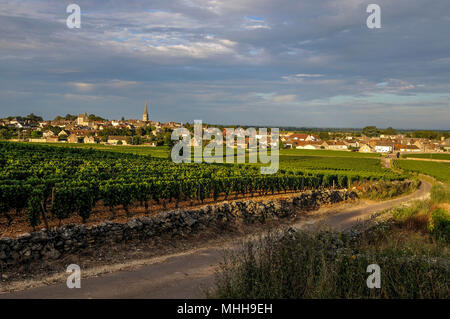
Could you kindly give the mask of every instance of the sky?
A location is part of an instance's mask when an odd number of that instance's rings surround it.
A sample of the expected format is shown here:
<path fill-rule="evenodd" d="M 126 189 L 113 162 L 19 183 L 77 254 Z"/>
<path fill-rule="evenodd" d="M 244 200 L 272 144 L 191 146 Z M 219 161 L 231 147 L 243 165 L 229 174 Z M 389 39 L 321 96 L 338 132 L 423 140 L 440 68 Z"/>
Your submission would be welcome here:
<path fill-rule="evenodd" d="M 56 115 L 91 113 L 110 119 L 141 118 L 145 102 L 149 101 L 150 120 L 192 122 L 197 119 L 207 123 L 252 125 L 262 127 L 292 126 L 303 127 L 362 127 L 370 125 L 408 129 L 450 129 L 450 0 L 154 0 L 150 1 L 122 0 L 69 0 L 0 0 L 0 117 L 33 113 L 52 120 Z M 66 7 L 73 2 L 81 7 L 81 29 L 68 29 Z M 369 15 L 365 9 L 373 2 L 381 7 L 381 29 L 369 29 L 365 23 Z"/>

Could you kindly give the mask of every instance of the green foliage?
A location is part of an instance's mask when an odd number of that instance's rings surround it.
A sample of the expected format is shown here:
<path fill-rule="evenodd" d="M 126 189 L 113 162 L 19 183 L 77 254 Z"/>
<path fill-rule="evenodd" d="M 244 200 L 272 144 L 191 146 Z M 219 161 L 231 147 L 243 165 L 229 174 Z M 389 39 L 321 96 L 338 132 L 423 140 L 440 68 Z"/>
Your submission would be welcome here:
<path fill-rule="evenodd" d="M 363 128 L 362 133 L 363 134 L 369 137 L 373 137 L 381 135 L 380 134 L 380 130 L 375 127 L 377 126 L 367 126 Z"/>
<path fill-rule="evenodd" d="M 392 172 L 384 168 L 383 168 L 379 159 L 365 158 L 355 158 L 351 157 L 343 159 L 338 157 L 318 156 L 283 156 L 281 159 L 281 168 L 288 170 L 296 171 L 305 169 L 310 170 L 322 170 L 345 171 L 372 172 L 381 173 Z"/>
<path fill-rule="evenodd" d="M 368 232 L 358 233 L 338 233 L 322 231 L 316 233 L 300 232 L 295 233 L 287 232 L 266 235 L 257 242 L 250 242 L 241 249 L 226 257 L 217 276 L 215 288 L 208 297 L 219 298 L 246 299 L 351 298 L 447 298 L 450 292 L 449 282 L 450 270 L 447 265 L 436 262 L 436 252 L 425 250 L 421 247 L 408 246 L 398 247 L 386 247 L 385 232 L 390 232 L 388 227 L 387 230 L 373 230 L 373 235 Z M 378 264 L 381 269 L 381 289 L 368 289 L 366 282 L 368 275 L 366 267 L 371 264 Z M 384 228 L 385 224 L 378 227 Z"/>
<path fill-rule="evenodd" d="M 394 165 L 395 167 L 406 171 L 420 173 L 424 174 L 429 175 L 441 181 L 446 182 L 450 182 L 450 163 L 436 162 L 425 161 L 409 160 L 394 160 Z"/>
<path fill-rule="evenodd" d="M 260 165 L 208 164 L 176 164 L 171 161 L 146 156 L 97 150 L 89 148 L 56 147 L 45 145 L 18 143 L 0 143 L 0 163 L 2 167 L 0 174 L 0 205 L 5 213 L 14 208 L 20 210 L 19 203 L 27 203 L 30 188 L 40 187 L 44 190 L 41 202 L 52 203 L 51 208 L 52 215 L 61 220 L 77 213 L 85 222 L 89 217 L 93 208 L 99 200 L 112 211 L 112 217 L 120 204 L 128 214 L 129 207 L 137 201 L 148 204 L 148 200 L 161 201 L 164 205 L 167 201 L 194 200 L 202 201 L 209 198 L 217 198 L 221 195 L 272 194 L 280 192 L 333 187 L 345 188 L 356 182 L 384 179 L 388 180 L 404 178 L 382 167 L 377 159 L 354 158 L 342 159 L 329 157 L 304 157 L 294 156 L 282 159 L 281 168 L 277 174 L 269 175 L 260 175 Z M 36 206 L 33 212 L 41 208 Z"/>
<path fill-rule="evenodd" d="M 38 225 L 40 224 L 40 217 L 42 210 L 43 194 L 43 190 L 39 188 L 35 189 L 34 188 L 28 200 L 28 209 L 26 217 L 29 222 L 29 223 L 33 228 Z"/>
<path fill-rule="evenodd" d="M 55 121 L 66 120 L 70 121 L 74 121 L 78 118 L 77 117 L 76 115 L 66 114 L 67 115 L 63 117 L 61 116 L 56 116 L 54 120 Z"/>
<path fill-rule="evenodd" d="M 34 113 L 31 113 L 26 117 L 23 119 L 28 120 L 32 122 L 33 123 L 37 123 L 43 121 L 43 118 L 40 116 L 35 115 Z"/>
<path fill-rule="evenodd" d="M 382 130 L 381 129 L 381 133 L 388 135 L 396 135 L 397 133 L 397 131 L 391 127 L 386 128 L 388 129 Z"/>
<path fill-rule="evenodd" d="M 107 120 L 99 116 L 93 115 L 95 114 L 90 114 L 88 117 L 89 121 L 105 121 Z"/>
<path fill-rule="evenodd" d="M 327 150 L 315 150 L 293 149 L 280 149 L 280 157 L 284 158 L 283 157 L 287 155 L 292 156 L 309 156 L 332 157 L 336 157 L 341 158 L 339 157 L 354 158 L 376 158 L 382 156 L 378 153 L 369 153 L 351 152 L 347 151 Z"/>
<path fill-rule="evenodd" d="M 407 206 L 397 207 L 392 210 L 392 217 L 395 222 L 400 226 L 404 225 L 410 228 L 413 228 L 417 230 L 425 230 L 428 219 L 429 211 L 431 207 L 432 203 L 429 201 L 423 201 L 419 200 L 411 203 Z"/>
<path fill-rule="evenodd" d="M 41 138 L 43 135 L 44 134 L 40 131 L 32 131 L 31 134 L 31 138 Z"/>
<path fill-rule="evenodd" d="M 17 136 L 17 131 L 19 131 L 15 128 L 4 127 L 0 127 L 0 140 L 8 140 L 13 138 Z"/>
<path fill-rule="evenodd" d="M 450 154 L 442 153 L 425 153 L 423 154 L 402 154 L 402 158 L 422 158 L 429 159 L 446 160 L 450 160 Z"/>
<path fill-rule="evenodd" d="M 381 180 L 373 183 L 368 183 L 358 186 L 358 188 L 361 192 L 360 197 L 363 198 L 367 198 L 373 200 L 384 200 L 392 198 L 412 192 L 418 188 L 420 184 L 420 180 L 392 181 Z"/>
<path fill-rule="evenodd" d="M 439 139 L 441 138 L 441 136 L 448 137 L 450 133 L 446 132 L 441 132 L 424 130 L 422 131 L 416 131 L 412 132 L 411 136 L 415 138 L 437 139 Z"/>
<path fill-rule="evenodd" d="M 132 136 L 134 132 L 131 129 L 127 128 L 107 127 L 102 130 L 98 132 L 99 136 Z"/>
<path fill-rule="evenodd" d="M 83 223 L 87 221 L 91 214 L 93 208 L 95 204 L 95 192 L 90 188 L 85 186 L 81 186 L 75 189 L 74 194 L 75 192 L 74 205 L 74 209 L 77 213 L 82 219 Z"/>
<path fill-rule="evenodd" d="M 431 199 L 434 203 L 446 203 L 444 202 L 450 203 L 450 186 L 446 185 L 436 184 L 437 185 L 433 185 L 433 186 L 430 193 Z"/>
<path fill-rule="evenodd" d="M 438 239 L 450 243 L 450 213 L 440 207 L 432 212 L 428 227 L 429 231 Z"/>

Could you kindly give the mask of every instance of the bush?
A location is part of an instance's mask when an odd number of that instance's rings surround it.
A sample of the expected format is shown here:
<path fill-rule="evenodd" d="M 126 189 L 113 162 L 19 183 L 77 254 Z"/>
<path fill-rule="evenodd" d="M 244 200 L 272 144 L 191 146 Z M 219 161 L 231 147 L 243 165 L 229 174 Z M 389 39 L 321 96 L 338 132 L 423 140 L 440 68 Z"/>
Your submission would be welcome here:
<path fill-rule="evenodd" d="M 430 232 L 438 239 L 450 243 L 450 213 L 441 208 L 439 208 L 432 212 L 428 227 Z"/>
<path fill-rule="evenodd" d="M 217 277 L 215 290 L 208 296 L 216 298 L 252 298 L 275 299 L 319 298 L 448 298 L 450 292 L 448 279 L 450 275 L 450 270 L 446 265 L 436 261 L 434 255 L 411 250 L 403 247 L 384 249 L 373 243 L 367 248 L 367 234 L 341 234 L 333 232 L 323 231 L 316 233 L 299 232 L 292 234 L 292 232 L 268 235 L 256 243 L 247 243 L 242 250 L 226 258 Z M 366 282 L 368 275 L 366 267 L 371 264 L 378 264 L 381 269 L 381 289 L 368 289 Z"/>
<path fill-rule="evenodd" d="M 413 201 L 409 206 L 403 207 L 394 208 L 392 211 L 392 217 L 398 226 L 406 226 L 407 229 L 421 230 L 425 230 L 429 219 L 429 214 L 431 203 L 430 201 Z"/>
<path fill-rule="evenodd" d="M 431 200 L 435 203 L 439 203 L 450 202 L 450 188 L 447 186 L 439 184 L 437 184 L 432 187 L 431 192 Z"/>
<path fill-rule="evenodd" d="M 420 185 L 420 180 L 391 181 L 386 181 L 382 180 L 377 182 L 369 183 L 365 183 L 358 186 L 357 189 L 359 190 L 361 198 L 367 198 L 373 200 L 383 200 L 392 198 L 412 192 L 416 190 Z"/>

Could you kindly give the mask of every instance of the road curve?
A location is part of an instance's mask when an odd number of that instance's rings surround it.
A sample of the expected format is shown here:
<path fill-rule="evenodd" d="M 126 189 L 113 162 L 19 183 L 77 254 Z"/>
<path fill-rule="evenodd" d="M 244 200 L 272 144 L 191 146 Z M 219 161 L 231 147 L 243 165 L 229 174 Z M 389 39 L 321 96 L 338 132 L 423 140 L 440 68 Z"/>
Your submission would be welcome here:
<path fill-rule="evenodd" d="M 55 298 L 145 298 L 180 299 L 205 298 L 205 289 L 212 286 L 214 281 L 214 273 L 223 257 L 224 250 L 234 248 L 231 244 L 227 247 L 210 247 L 160 258 L 153 263 L 141 266 L 137 269 L 129 271 L 120 271 L 95 277 L 81 279 L 81 289 L 68 289 L 65 282 L 57 284 L 4 294 L 0 294 L 0 298 L 36 298 L 40 299 Z M 423 180 L 420 188 L 413 193 L 399 198 L 387 201 L 360 205 L 344 211 L 338 208 L 315 222 L 321 222 L 337 229 L 344 229 L 354 224 L 359 220 L 363 220 L 378 211 L 388 209 L 413 199 L 418 199 L 426 197 L 432 186 L 427 182 Z M 305 227 L 305 222 L 300 222 L 292 226 L 299 229 Z"/>

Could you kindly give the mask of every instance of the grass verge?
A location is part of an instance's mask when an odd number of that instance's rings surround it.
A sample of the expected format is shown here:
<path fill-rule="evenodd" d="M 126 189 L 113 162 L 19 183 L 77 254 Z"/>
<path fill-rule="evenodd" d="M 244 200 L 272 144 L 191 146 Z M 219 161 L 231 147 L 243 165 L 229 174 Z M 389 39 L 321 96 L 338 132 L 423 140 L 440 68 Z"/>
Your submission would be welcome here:
<path fill-rule="evenodd" d="M 240 250 L 225 257 L 217 274 L 215 288 L 207 294 L 211 298 L 269 298 L 273 299 L 324 298 L 450 298 L 450 255 L 449 251 L 450 217 L 448 206 L 450 195 L 448 185 L 437 184 L 433 186 L 429 200 L 416 201 L 411 204 L 380 215 L 386 217 L 381 221 L 377 218 L 341 233 L 325 230 L 295 232 L 290 230 L 269 233 L 258 241 L 244 244 Z M 381 287 L 372 289 L 367 287 L 367 267 L 372 264 L 380 265 L 381 272 Z"/>

